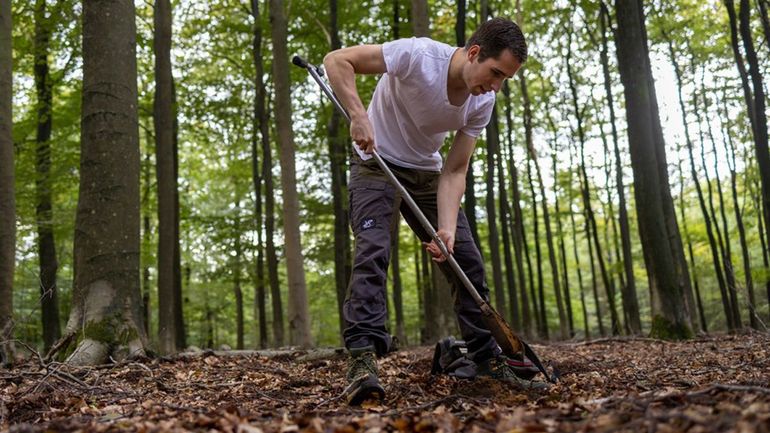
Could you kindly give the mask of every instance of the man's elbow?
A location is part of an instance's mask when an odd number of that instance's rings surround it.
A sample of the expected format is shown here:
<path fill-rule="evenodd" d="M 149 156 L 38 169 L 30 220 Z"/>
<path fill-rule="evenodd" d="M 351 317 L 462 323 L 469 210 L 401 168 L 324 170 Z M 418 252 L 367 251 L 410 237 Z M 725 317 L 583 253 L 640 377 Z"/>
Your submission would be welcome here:
<path fill-rule="evenodd" d="M 340 50 L 335 50 L 326 54 L 323 60 L 323 64 L 326 70 L 332 67 L 338 56 L 338 51 Z"/>

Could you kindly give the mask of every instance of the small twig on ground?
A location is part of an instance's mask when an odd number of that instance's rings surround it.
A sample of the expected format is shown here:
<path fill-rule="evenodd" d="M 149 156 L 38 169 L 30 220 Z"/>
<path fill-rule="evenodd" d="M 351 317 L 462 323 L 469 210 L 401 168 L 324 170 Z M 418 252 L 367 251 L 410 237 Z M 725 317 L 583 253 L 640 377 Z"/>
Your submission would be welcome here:
<path fill-rule="evenodd" d="M 723 384 L 719 383 L 715 383 L 702 390 L 693 392 L 686 393 L 685 395 L 689 397 L 691 396 L 695 396 L 709 393 L 714 390 L 727 391 L 754 392 L 765 394 L 770 394 L 770 388 L 767 388 L 758 386 L 736 385 Z"/>
<path fill-rule="evenodd" d="M 59 351 L 68 346 L 70 342 L 75 335 L 75 332 L 70 331 L 60 338 L 49 350 L 45 357 L 43 358 L 46 362 L 51 360 Z"/>
<path fill-rule="evenodd" d="M 567 346 L 588 346 L 597 344 L 610 343 L 644 342 L 668 344 L 672 344 L 672 342 L 664 340 L 646 337 L 607 337 L 603 338 L 578 342 L 560 342 L 550 343 L 550 345 L 558 346 L 562 345 Z"/>
<path fill-rule="evenodd" d="M 462 395 L 457 394 L 453 394 L 436 400 L 431 401 L 421 405 L 397 409 L 392 410 L 381 415 L 384 416 L 390 416 L 410 411 L 421 411 L 444 403 L 450 401 L 458 399 L 464 399 L 471 400 L 477 403 L 481 403 L 479 401 L 470 397 Z"/>

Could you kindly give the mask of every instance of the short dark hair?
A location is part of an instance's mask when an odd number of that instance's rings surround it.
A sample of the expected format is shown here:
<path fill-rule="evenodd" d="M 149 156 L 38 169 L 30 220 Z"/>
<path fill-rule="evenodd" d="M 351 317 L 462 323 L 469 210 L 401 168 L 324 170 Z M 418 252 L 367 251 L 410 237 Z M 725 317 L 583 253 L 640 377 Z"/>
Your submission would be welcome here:
<path fill-rule="evenodd" d="M 479 62 L 483 61 L 490 57 L 496 58 L 501 54 L 504 49 L 508 49 L 519 62 L 523 64 L 527 59 L 527 45 L 523 34 L 520 28 L 517 24 L 506 18 L 496 17 L 485 22 L 475 31 L 467 41 L 465 48 L 467 49 L 474 45 L 480 45 Z"/>

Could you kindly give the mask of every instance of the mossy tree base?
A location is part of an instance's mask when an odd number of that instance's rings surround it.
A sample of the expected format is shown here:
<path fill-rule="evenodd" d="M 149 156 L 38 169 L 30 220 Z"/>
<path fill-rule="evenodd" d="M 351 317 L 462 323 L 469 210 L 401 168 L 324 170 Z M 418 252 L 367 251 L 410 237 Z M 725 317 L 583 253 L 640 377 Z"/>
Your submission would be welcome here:
<path fill-rule="evenodd" d="M 75 350 L 67 358 L 66 363 L 72 365 L 96 365 L 106 363 L 112 360 L 116 361 L 145 356 L 145 350 L 136 330 L 131 329 L 131 326 L 124 323 L 119 326 L 123 329 L 116 328 L 113 320 L 106 319 L 100 322 L 90 322 L 86 327 Z"/>
<path fill-rule="evenodd" d="M 656 315 L 653 317 L 650 337 L 665 340 L 685 340 L 693 337 L 693 333 L 689 326 L 685 324 L 672 322 L 672 321 L 660 315 Z"/>
<path fill-rule="evenodd" d="M 71 314 L 64 338 L 77 343 L 76 349 L 66 358 L 66 363 L 72 365 L 95 365 L 132 358 L 145 356 L 145 337 L 141 324 L 141 315 L 137 305 L 131 297 L 126 297 L 106 280 L 97 280 L 82 289 L 82 302 L 76 302 Z M 62 349 L 69 346 L 67 341 Z"/>

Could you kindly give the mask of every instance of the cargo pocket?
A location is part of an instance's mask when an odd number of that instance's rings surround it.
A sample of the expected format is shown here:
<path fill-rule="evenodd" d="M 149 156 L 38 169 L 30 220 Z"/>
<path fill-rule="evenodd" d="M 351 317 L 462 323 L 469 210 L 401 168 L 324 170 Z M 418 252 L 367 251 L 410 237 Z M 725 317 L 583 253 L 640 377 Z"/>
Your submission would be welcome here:
<path fill-rule="evenodd" d="M 350 187 L 350 224 L 354 235 L 358 235 L 364 231 L 371 230 L 381 230 L 388 227 L 393 210 L 394 192 L 393 188 L 383 181 L 369 180 L 355 181 L 355 185 Z"/>

